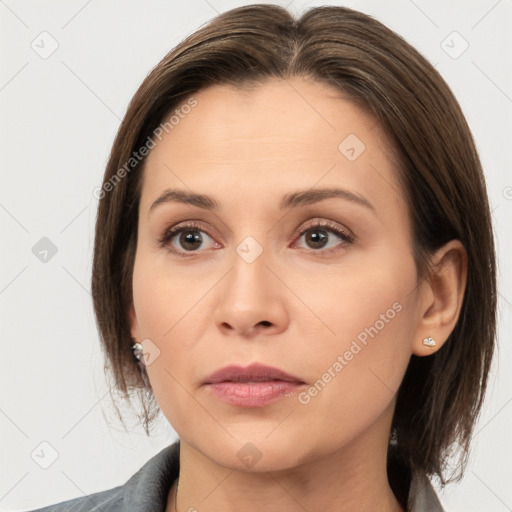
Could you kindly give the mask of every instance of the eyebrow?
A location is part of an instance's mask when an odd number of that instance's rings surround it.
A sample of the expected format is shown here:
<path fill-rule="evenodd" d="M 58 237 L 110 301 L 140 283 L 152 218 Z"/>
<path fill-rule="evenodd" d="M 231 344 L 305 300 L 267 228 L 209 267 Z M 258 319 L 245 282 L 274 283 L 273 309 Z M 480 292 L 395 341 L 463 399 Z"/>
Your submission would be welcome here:
<path fill-rule="evenodd" d="M 331 198 L 340 198 L 366 207 L 374 211 L 374 206 L 364 197 L 344 189 L 336 188 L 324 188 L 320 189 L 311 189 L 303 191 L 298 191 L 284 196 L 280 204 L 280 209 L 294 208 L 303 205 L 313 204 Z M 149 213 L 162 204 L 173 202 L 184 204 L 189 204 L 201 208 L 209 210 L 218 210 L 219 206 L 217 202 L 212 198 L 206 195 L 182 190 L 172 189 L 166 189 L 153 203 L 150 208 Z"/>
<path fill-rule="evenodd" d="M 293 208 L 302 205 L 312 204 L 326 199 L 335 198 L 340 198 L 366 207 L 374 211 L 376 210 L 373 205 L 363 196 L 349 191 L 345 189 L 337 188 L 323 188 L 321 189 L 311 189 L 304 191 L 299 191 L 285 195 L 281 203 L 281 209 Z"/>
<path fill-rule="evenodd" d="M 171 202 L 175 202 L 184 204 L 188 204 L 209 210 L 214 210 L 218 209 L 218 203 L 209 196 L 181 190 L 173 189 L 166 189 L 153 203 L 150 208 L 149 213 L 150 213 L 159 205 Z"/>

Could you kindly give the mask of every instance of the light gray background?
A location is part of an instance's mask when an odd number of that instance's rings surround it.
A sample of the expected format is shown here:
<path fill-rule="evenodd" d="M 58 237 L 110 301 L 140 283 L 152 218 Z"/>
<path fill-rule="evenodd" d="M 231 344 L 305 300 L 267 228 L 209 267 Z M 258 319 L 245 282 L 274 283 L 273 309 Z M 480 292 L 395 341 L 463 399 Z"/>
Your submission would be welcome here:
<path fill-rule="evenodd" d="M 149 440 L 141 429 L 129 424 L 130 434 L 124 433 L 113 414 L 94 322 L 89 287 L 96 202 L 92 190 L 99 185 L 113 139 L 129 100 L 146 74 L 176 43 L 218 13 L 250 2 L 220 0 L 168 1 L 75 0 L 65 2 L 0 0 L 1 69 L 0 73 L 1 143 L 0 227 L 1 231 L 0 300 L 1 335 L 0 370 L 0 426 L 1 430 L 0 509 L 21 510 L 68 499 L 122 484 L 148 459 L 176 438 L 164 417 Z M 468 470 L 461 484 L 449 486 L 441 498 L 448 511 L 504 512 L 512 509 L 512 443 L 510 437 L 512 418 L 512 355 L 510 342 L 512 299 L 510 256 L 512 207 L 511 142 L 512 84 L 510 66 L 512 0 L 466 1 L 353 1 L 342 3 L 377 17 L 412 43 L 438 68 L 455 92 L 470 122 L 485 168 L 495 224 L 500 261 L 500 349 L 490 385 L 490 392 L 478 427 Z M 58 250 L 43 263 L 31 250 L 42 237 L 48 237 Z M 297 12 L 309 6 L 340 2 L 306 2 L 275 2 Z M 46 54 L 57 44 L 54 54 Z"/>

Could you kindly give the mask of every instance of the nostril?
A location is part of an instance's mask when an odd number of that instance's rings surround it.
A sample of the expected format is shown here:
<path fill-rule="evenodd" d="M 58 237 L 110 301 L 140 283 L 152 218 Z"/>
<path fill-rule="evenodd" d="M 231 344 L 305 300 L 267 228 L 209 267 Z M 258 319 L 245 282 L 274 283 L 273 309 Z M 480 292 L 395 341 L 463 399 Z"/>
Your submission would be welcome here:
<path fill-rule="evenodd" d="M 243 335 L 249 335 L 254 334 L 262 330 L 266 330 L 271 327 L 273 327 L 276 325 L 270 321 L 265 320 L 259 322 L 255 324 L 251 324 L 243 325 L 243 321 L 238 325 L 233 323 L 223 322 L 220 324 L 220 328 L 226 332 L 233 331 L 238 332 Z"/>

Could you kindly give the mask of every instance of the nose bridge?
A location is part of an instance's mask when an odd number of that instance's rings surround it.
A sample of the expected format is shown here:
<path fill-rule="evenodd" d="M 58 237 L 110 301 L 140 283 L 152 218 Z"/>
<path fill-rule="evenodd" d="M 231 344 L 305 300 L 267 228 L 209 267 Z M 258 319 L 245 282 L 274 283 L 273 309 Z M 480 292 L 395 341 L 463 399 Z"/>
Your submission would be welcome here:
<path fill-rule="evenodd" d="M 228 277 L 227 282 L 226 299 L 230 299 L 236 301 L 236 307 L 241 310 L 244 308 L 249 309 L 260 308 L 262 303 L 270 298 L 269 281 L 269 271 L 267 267 L 270 257 L 269 251 L 265 249 L 254 237 L 248 236 L 241 241 L 235 248 L 232 258 L 232 269 Z"/>
<path fill-rule="evenodd" d="M 214 320 L 220 328 L 236 331 L 243 334 L 247 334 L 264 326 L 275 331 L 283 330 L 289 321 L 282 288 L 276 281 L 274 276 L 267 266 L 271 266 L 272 254 L 252 236 L 246 236 L 235 248 L 232 255 L 230 272 L 225 277 L 216 308 Z"/>

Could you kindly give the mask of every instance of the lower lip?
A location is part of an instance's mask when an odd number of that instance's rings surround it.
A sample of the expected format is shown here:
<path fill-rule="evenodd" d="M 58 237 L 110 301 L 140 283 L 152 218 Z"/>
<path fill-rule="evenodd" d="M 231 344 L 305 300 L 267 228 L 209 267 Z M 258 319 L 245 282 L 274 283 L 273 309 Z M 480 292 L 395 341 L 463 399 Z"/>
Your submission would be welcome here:
<path fill-rule="evenodd" d="M 295 382 L 291 382 L 276 380 L 272 381 L 250 382 L 223 382 L 207 385 L 214 396 L 229 404 L 242 407 L 262 407 L 273 403 L 282 398 L 295 393 L 302 384 Z"/>

